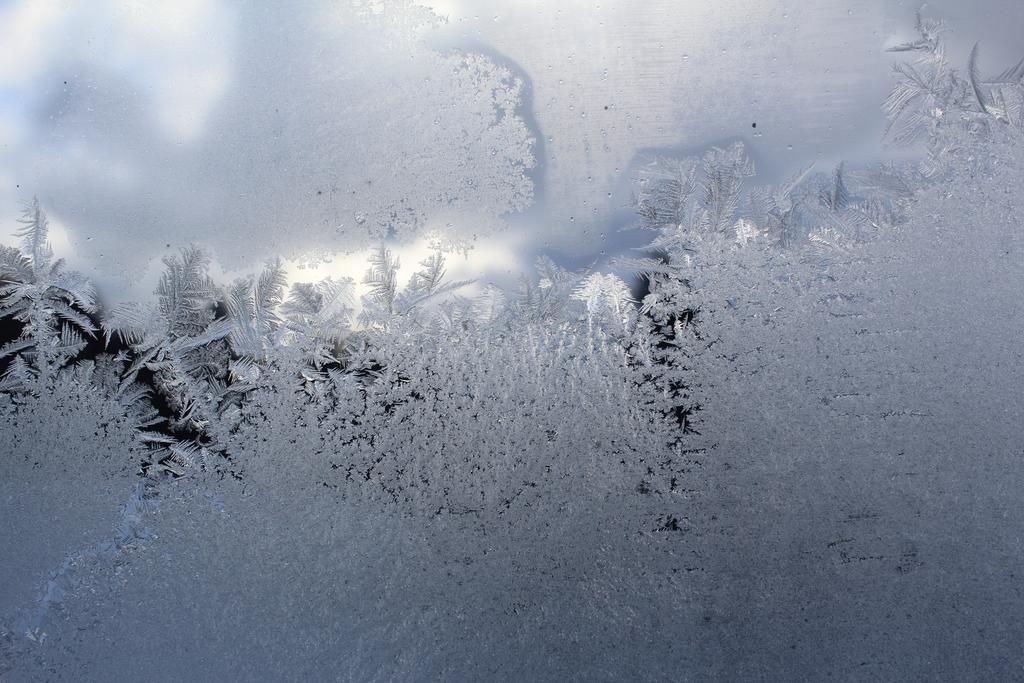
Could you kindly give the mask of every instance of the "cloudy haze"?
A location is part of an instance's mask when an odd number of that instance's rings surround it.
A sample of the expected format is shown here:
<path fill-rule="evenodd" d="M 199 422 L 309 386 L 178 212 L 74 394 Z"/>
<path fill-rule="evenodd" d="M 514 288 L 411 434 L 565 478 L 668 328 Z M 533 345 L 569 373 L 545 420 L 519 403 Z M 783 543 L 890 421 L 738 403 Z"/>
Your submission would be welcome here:
<path fill-rule="evenodd" d="M 698 150 L 718 141 L 744 139 L 763 180 L 775 180 L 809 161 L 864 160 L 897 153 L 880 146 L 883 119 L 878 108 L 889 88 L 887 46 L 910 35 L 914 5 L 904 3 L 676 2 L 631 3 L 436 2 L 432 13 L 400 3 L 305 3 L 302 9 L 270 9 L 260 4 L 196 0 L 182 3 L 107 3 L 15 2 L 2 9 L 3 55 L 0 59 L 0 207 L 6 232 L 14 226 L 19 204 L 37 194 L 50 211 L 65 255 L 99 272 L 139 282 L 153 258 L 193 241 L 208 245 L 226 270 L 248 269 L 271 255 L 321 262 L 387 239 L 406 245 L 412 259 L 427 246 L 417 237 L 429 233 L 487 248 L 472 252 L 465 269 L 507 273 L 541 250 L 578 266 L 634 244 L 615 231 L 631 221 L 627 210 L 630 169 L 646 153 Z M 1024 19 L 1024 8 L 1013 3 L 989 3 L 975 12 L 948 1 L 931 7 L 956 27 L 950 39 L 953 61 L 962 61 L 972 41 L 984 36 L 983 59 L 1000 66 L 1023 46 L 1011 27 Z"/>

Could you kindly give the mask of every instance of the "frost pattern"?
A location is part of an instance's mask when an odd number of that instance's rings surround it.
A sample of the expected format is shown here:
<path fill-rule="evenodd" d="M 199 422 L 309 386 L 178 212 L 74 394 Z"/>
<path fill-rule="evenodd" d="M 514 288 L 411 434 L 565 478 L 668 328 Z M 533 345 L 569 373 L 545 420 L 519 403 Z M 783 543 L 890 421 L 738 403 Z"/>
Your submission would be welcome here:
<path fill-rule="evenodd" d="M 618 262 L 644 279 L 639 301 L 616 273 L 571 272 L 543 256 L 514 289 L 447 279 L 444 253 L 430 255 L 407 277 L 387 245 L 374 251 L 362 280 L 370 289 L 353 321 L 353 279 L 288 284 L 276 259 L 256 274 L 222 286 L 209 276 L 209 257 L 196 246 L 168 258 L 152 302 L 103 308 L 85 279 L 52 260 L 45 213 L 37 201 L 26 210 L 22 247 L 0 252 L 0 303 L 8 328 L 0 409 L 6 422 L 0 491 L 4 548 L 17 548 L 0 566 L 0 672 L 16 678 L 296 678 L 584 679 L 897 677 L 1006 678 L 1016 671 L 1024 608 L 1017 587 L 1021 402 L 1021 198 L 1024 144 L 1016 104 L 1024 71 L 1019 65 L 986 81 L 972 51 L 966 81 L 943 58 L 939 24 L 918 15 L 918 38 L 893 50 L 924 55 L 897 68 L 897 83 L 885 107 L 894 140 L 925 145 L 924 162 L 799 171 L 779 186 L 750 185 L 756 170 L 742 145 L 711 149 L 699 158 L 651 158 L 635 178 L 637 220 L 654 235 L 643 256 Z M 386 15 L 388 3 L 372 3 L 367 12 Z"/>

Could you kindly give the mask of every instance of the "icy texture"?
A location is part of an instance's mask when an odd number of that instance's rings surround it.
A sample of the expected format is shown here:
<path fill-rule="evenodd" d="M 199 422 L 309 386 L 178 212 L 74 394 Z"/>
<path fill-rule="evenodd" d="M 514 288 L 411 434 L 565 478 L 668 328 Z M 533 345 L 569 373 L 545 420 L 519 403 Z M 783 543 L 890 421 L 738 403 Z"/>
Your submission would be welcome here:
<path fill-rule="evenodd" d="M 887 109 L 897 139 L 924 143 L 921 162 L 799 171 L 777 187 L 754 186 L 755 168 L 742 144 L 710 149 L 698 159 L 652 158 L 635 179 L 637 220 L 654 234 L 646 257 L 620 261 L 643 275 L 646 288 L 637 302 L 618 274 L 568 271 L 543 256 L 515 290 L 448 280 L 440 251 L 406 271 L 385 245 L 371 255 L 360 314 L 354 320 L 353 279 L 287 284 L 280 260 L 223 287 L 210 277 L 208 256 L 195 247 L 168 258 L 153 301 L 101 309 L 84 279 L 51 259 L 45 214 L 37 203 L 26 212 L 22 247 L 0 251 L 2 309 L 8 324 L 2 399 L 0 673 L 14 680 L 344 679 L 682 680 L 1005 680 L 1019 675 L 1024 628 L 1021 435 L 1024 418 L 1022 181 L 1024 168 L 1019 66 L 990 79 L 979 74 L 977 51 L 962 76 L 943 61 L 937 24 L 920 17 L 918 39 L 896 49 L 919 55 L 900 69 Z"/>

